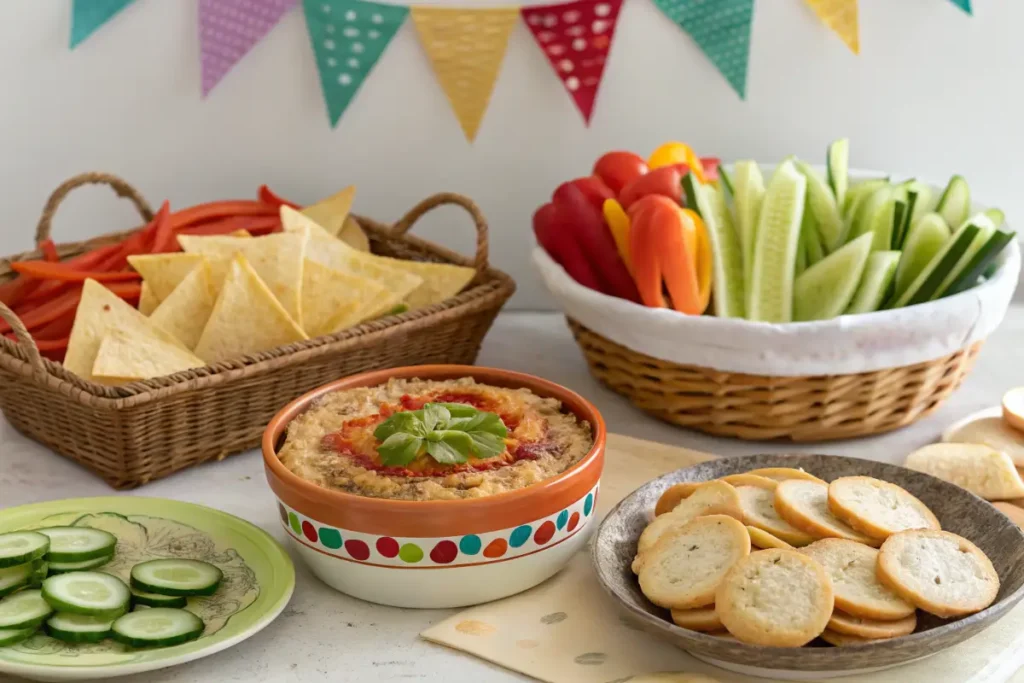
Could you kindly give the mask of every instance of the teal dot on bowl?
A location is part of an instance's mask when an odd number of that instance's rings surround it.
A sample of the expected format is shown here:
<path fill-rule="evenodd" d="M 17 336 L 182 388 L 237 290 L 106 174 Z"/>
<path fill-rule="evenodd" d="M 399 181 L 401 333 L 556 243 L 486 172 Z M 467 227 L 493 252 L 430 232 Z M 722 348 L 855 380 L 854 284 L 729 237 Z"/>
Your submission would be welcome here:
<path fill-rule="evenodd" d="M 565 526 L 568 520 L 569 515 L 568 510 L 562 510 L 559 514 L 556 520 L 556 525 L 558 530 L 562 530 Z"/>
<path fill-rule="evenodd" d="M 338 530 L 331 528 L 321 528 L 319 532 L 320 542 L 326 547 L 333 549 L 338 549 L 342 547 L 343 541 Z"/>
<path fill-rule="evenodd" d="M 532 534 L 532 528 L 528 525 L 524 525 L 515 529 L 510 536 L 509 545 L 514 548 L 518 548 L 524 545 L 530 538 Z"/>
<path fill-rule="evenodd" d="M 593 508 L 593 494 L 588 494 L 585 500 L 584 507 L 584 516 L 589 516 Z"/>
<path fill-rule="evenodd" d="M 468 555 L 476 555 L 480 550 L 482 545 L 481 540 L 478 536 L 470 534 L 463 537 L 462 538 L 459 543 L 459 548 L 462 553 Z"/>
<path fill-rule="evenodd" d="M 301 524 L 297 516 L 294 512 L 289 512 L 289 522 L 291 527 L 296 534 L 302 534 Z"/>

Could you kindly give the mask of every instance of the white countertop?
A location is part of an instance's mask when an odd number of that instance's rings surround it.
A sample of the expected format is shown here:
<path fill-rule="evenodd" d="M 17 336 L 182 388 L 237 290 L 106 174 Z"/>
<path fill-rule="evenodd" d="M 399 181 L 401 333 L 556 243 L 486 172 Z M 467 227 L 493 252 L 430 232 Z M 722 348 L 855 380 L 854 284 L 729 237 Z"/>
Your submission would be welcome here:
<path fill-rule="evenodd" d="M 280 618 L 263 632 L 230 650 L 193 663 L 153 673 L 116 679 L 125 683 L 176 683 L 244 681 L 248 683 L 308 683 L 348 681 L 506 682 L 530 680 L 476 659 L 417 639 L 418 632 L 452 613 L 444 610 L 416 611 L 375 606 L 336 593 L 317 580 L 297 561 L 297 587 L 291 602 Z M 478 363 L 542 375 L 586 395 L 602 410 L 611 431 L 725 455 L 771 452 L 815 451 L 857 456 L 898 463 L 912 450 L 937 438 L 943 427 L 970 412 L 996 404 L 1005 390 L 1024 384 L 1024 306 L 1016 305 L 983 349 L 974 370 L 961 388 L 937 413 L 905 429 L 882 436 L 824 445 L 761 444 L 720 439 L 685 431 L 650 419 L 592 379 L 561 315 L 511 313 L 500 316 L 483 347 Z M 210 463 L 124 494 L 171 498 L 215 507 L 253 522 L 284 542 L 272 496 L 266 485 L 259 453 L 255 451 Z M 112 489 L 90 473 L 24 437 L 0 419 L 0 507 L 71 497 L 110 495 Z"/>

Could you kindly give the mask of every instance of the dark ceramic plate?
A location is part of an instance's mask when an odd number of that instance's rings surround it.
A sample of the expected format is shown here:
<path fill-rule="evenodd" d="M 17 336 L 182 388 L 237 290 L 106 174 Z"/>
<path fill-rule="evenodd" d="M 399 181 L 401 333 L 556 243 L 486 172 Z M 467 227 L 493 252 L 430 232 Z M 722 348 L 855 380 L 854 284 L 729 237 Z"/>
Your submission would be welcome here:
<path fill-rule="evenodd" d="M 828 677 L 882 669 L 920 659 L 972 637 L 1005 615 L 1024 595 L 1024 534 L 1015 524 L 988 503 L 965 490 L 931 476 L 892 465 L 848 457 L 817 455 L 759 455 L 746 457 L 718 459 L 673 472 L 645 484 L 620 502 L 599 526 L 593 549 L 593 559 L 600 583 L 632 620 L 645 630 L 663 638 L 703 660 L 740 673 L 778 678 Z M 987 554 L 998 572 L 1001 584 L 996 601 L 982 612 L 955 620 L 944 620 L 920 611 L 917 631 L 909 636 L 853 647 L 831 647 L 818 640 L 803 648 L 773 648 L 750 645 L 679 628 L 670 621 L 667 611 L 648 602 L 630 568 L 639 535 L 649 521 L 658 497 L 669 485 L 686 481 L 703 481 L 763 467 L 799 467 L 827 481 L 850 475 L 867 475 L 895 483 L 918 497 L 936 514 L 943 528 L 971 540 Z"/>

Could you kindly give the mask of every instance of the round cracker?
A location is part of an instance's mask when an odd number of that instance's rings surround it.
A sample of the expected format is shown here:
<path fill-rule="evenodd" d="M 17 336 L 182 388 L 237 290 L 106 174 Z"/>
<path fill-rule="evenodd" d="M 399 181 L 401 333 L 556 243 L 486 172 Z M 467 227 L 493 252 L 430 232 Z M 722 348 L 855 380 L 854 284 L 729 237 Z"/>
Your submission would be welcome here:
<path fill-rule="evenodd" d="M 766 477 L 749 473 L 741 473 L 722 477 L 719 479 L 736 487 L 743 486 L 750 486 L 774 490 L 778 486 L 779 481 Z"/>
<path fill-rule="evenodd" d="M 886 639 L 910 634 L 914 632 L 917 622 L 916 613 L 898 620 L 890 621 L 884 621 L 854 617 L 837 609 L 833 613 L 828 625 L 828 630 L 845 635 L 850 635 L 866 639 Z"/>
<path fill-rule="evenodd" d="M 698 487 L 707 482 L 681 482 L 671 486 L 663 492 L 656 504 L 655 511 L 655 515 L 658 516 L 672 511 L 684 499 L 690 496 Z"/>
<path fill-rule="evenodd" d="M 1024 440 L 1024 387 L 1018 387 L 1005 393 L 1002 400 L 1002 416 L 1004 421 L 1011 428 L 1021 432 L 1021 439 Z"/>
<path fill-rule="evenodd" d="M 988 557 L 970 541 L 950 532 L 930 530 L 911 530 L 893 534 L 883 543 L 878 556 L 877 573 L 879 580 L 903 598 L 921 609 L 941 617 L 947 618 L 975 613 L 989 606 L 996 599 L 1000 584 L 998 575 Z"/>
<path fill-rule="evenodd" d="M 779 538 L 764 530 L 753 526 L 747 525 L 747 530 L 750 536 L 752 545 L 760 549 L 779 548 L 789 549 L 794 547 L 793 546 Z"/>
<path fill-rule="evenodd" d="M 770 549 L 754 552 L 736 564 L 727 574 L 715 594 L 716 610 L 727 630 L 741 641 L 764 646 L 799 647 L 814 639 L 824 630 L 832 614 L 834 605 L 832 583 L 825 569 L 813 559 L 795 550 Z"/>
<path fill-rule="evenodd" d="M 676 625 L 686 629 L 704 632 L 715 632 L 722 631 L 724 628 L 713 606 L 684 610 L 671 610 L 671 616 L 672 620 Z"/>
<path fill-rule="evenodd" d="M 645 555 L 639 574 L 639 583 L 642 592 L 653 604 L 670 609 L 691 609 L 711 605 L 715 600 L 715 591 L 727 572 L 739 561 L 750 553 L 749 536 L 743 524 L 734 518 L 726 515 L 710 515 L 696 518 L 685 525 L 666 532 Z"/>
<path fill-rule="evenodd" d="M 821 483 L 828 483 L 823 480 L 801 469 L 781 467 L 772 467 L 752 470 L 746 473 L 775 480 L 780 482 L 786 480 L 793 479 L 813 481 Z"/>
<path fill-rule="evenodd" d="M 873 639 L 863 638 L 853 635 L 835 632 L 830 629 L 827 629 L 819 636 L 825 641 L 832 645 L 842 647 L 864 645 L 883 640 L 888 640 L 887 638 Z"/>
<path fill-rule="evenodd" d="M 816 538 L 842 538 L 878 547 L 881 542 L 857 531 L 835 516 L 828 508 L 828 485 L 808 480 L 791 479 L 781 482 L 774 493 L 774 506 L 780 517 L 791 525 Z"/>
<path fill-rule="evenodd" d="M 762 529 L 793 546 L 802 546 L 813 542 L 814 538 L 803 531 L 783 520 L 776 510 L 774 502 L 775 492 L 771 489 L 748 486 L 740 486 L 736 488 L 742 511 L 745 524 Z"/>
<path fill-rule="evenodd" d="M 800 550 L 820 563 L 829 574 L 833 584 L 836 608 L 856 617 L 877 620 L 894 620 L 903 619 L 914 614 L 915 606 L 904 600 L 877 579 L 876 570 L 879 550 L 850 540 L 832 538 L 819 540 Z"/>
<path fill-rule="evenodd" d="M 940 530 L 941 526 L 938 519 L 924 503 L 904 489 L 892 483 L 866 476 L 850 476 L 836 479 L 828 486 L 828 507 L 835 516 L 863 534 L 883 540 L 893 533 L 910 529 L 929 529 Z"/>

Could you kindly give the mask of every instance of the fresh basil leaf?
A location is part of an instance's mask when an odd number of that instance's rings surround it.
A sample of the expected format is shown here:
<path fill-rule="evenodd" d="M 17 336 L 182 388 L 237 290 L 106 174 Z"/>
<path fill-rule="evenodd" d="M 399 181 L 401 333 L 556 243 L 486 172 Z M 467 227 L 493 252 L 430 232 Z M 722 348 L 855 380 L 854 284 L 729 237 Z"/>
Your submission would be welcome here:
<path fill-rule="evenodd" d="M 427 431 L 424 426 L 421 419 L 413 412 L 400 412 L 393 415 L 380 424 L 374 431 L 375 438 L 381 441 L 385 441 L 391 436 L 396 433 L 406 433 L 418 437 L 422 437 L 426 435 Z"/>
<path fill-rule="evenodd" d="M 423 439 L 404 432 L 396 432 L 389 436 L 377 449 L 383 464 L 390 466 L 401 466 L 408 465 L 419 455 L 424 443 Z"/>
<path fill-rule="evenodd" d="M 472 442 L 471 451 L 476 458 L 483 459 L 492 458 L 500 455 L 504 453 L 506 449 L 506 445 L 502 437 L 497 435 L 485 432 L 473 432 L 468 435 Z"/>
<path fill-rule="evenodd" d="M 482 432 L 492 434 L 499 437 L 505 437 L 507 434 L 507 429 L 501 419 L 497 414 L 488 412 L 479 412 L 471 417 L 454 420 L 449 423 L 449 429 L 455 429 L 469 433 Z"/>
<path fill-rule="evenodd" d="M 462 418 L 471 417 L 480 412 L 478 409 L 470 405 L 457 403 L 439 403 L 439 404 L 448 410 L 452 418 Z"/>
<path fill-rule="evenodd" d="M 423 408 L 423 423 L 428 431 L 441 430 L 445 429 L 448 422 L 451 418 L 449 411 L 442 405 L 433 403 L 426 403 Z"/>
<path fill-rule="evenodd" d="M 466 433 L 451 431 L 434 431 L 429 435 L 426 445 L 427 451 L 437 462 L 445 464 L 457 464 L 466 462 L 472 446 L 472 441 Z"/>

